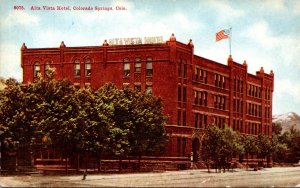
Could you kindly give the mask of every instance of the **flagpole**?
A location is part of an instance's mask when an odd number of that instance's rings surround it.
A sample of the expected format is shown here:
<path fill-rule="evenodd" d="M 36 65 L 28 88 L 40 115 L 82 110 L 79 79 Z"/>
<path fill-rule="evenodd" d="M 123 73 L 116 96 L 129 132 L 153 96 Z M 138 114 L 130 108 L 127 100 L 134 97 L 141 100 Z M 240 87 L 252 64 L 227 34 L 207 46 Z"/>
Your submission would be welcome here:
<path fill-rule="evenodd" d="M 231 42 L 232 32 L 232 28 L 230 26 L 230 32 L 229 41 L 229 45 L 230 55 L 231 57 Z"/>

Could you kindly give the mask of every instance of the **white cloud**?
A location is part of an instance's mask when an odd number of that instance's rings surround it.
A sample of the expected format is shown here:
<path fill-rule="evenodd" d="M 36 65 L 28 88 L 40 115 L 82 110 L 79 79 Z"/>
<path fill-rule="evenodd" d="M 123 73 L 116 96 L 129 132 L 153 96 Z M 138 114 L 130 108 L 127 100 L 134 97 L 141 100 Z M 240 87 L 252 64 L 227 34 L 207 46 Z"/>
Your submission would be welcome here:
<path fill-rule="evenodd" d="M 263 2 L 259 3 L 260 7 L 263 9 L 268 10 L 272 10 L 278 12 L 282 12 L 287 10 L 287 8 L 285 4 L 285 0 L 266 0 Z"/>
<path fill-rule="evenodd" d="M 0 49 L 1 53 L 0 58 L 0 67 L 1 67 L 0 71 L 0 75 L 6 78 L 12 77 L 15 78 L 20 81 L 22 80 L 22 71 L 20 61 L 20 46 L 13 45 L 9 44 L 1 44 Z"/>
<path fill-rule="evenodd" d="M 292 8 L 293 6 L 293 12 L 294 14 L 299 16 L 300 14 L 300 1 L 293 1 Z"/>
<path fill-rule="evenodd" d="M 212 1 L 207 1 L 206 4 L 212 8 L 219 14 L 219 20 L 223 21 L 221 22 L 227 21 L 238 18 L 244 15 L 246 13 L 240 9 L 236 9 L 231 6 L 230 7 L 229 1 L 222 1 L 210 0 Z"/>
<path fill-rule="evenodd" d="M 264 56 L 268 56 L 270 61 L 276 61 L 281 62 L 283 66 L 289 66 L 294 65 L 300 69 L 300 64 L 296 62 L 300 59 L 300 55 L 299 53 L 300 49 L 300 45 L 298 41 L 300 41 L 300 36 L 296 35 L 276 35 L 271 29 L 266 21 L 259 21 L 248 27 L 245 32 L 240 35 L 246 37 L 248 41 L 254 41 L 258 44 L 257 48 L 263 49 L 258 52 L 258 54 L 264 54 Z M 276 59 L 273 58 L 276 57 Z"/>
<path fill-rule="evenodd" d="M 299 104 L 300 106 L 300 95 L 299 97 L 300 89 L 300 84 L 299 80 L 292 81 L 287 79 L 282 79 L 284 80 L 275 80 L 275 89 L 279 98 L 284 96 L 285 95 L 289 94 L 290 95 L 294 98 L 292 99 L 290 100 L 295 102 Z"/>
<path fill-rule="evenodd" d="M 24 11 L 11 11 L 8 16 L 4 19 L 3 20 L 3 25 L 4 27 L 8 27 L 16 25 L 21 25 L 28 26 L 37 25 L 41 19 L 37 16 L 29 14 Z"/>
<path fill-rule="evenodd" d="M 249 1 L 242 1 L 238 3 L 242 3 L 244 9 L 246 6 L 249 11 L 249 14 L 256 14 L 265 13 L 263 14 L 268 15 L 272 16 L 273 14 L 288 13 L 289 10 L 287 4 L 294 1 L 290 0 L 287 0 L 289 1 L 283 0 L 253 0 Z M 251 15 L 255 17 L 257 15 Z"/>
<path fill-rule="evenodd" d="M 177 37 L 181 36 L 180 33 L 186 37 L 190 36 L 192 32 L 193 33 L 198 32 L 204 28 L 203 24 L 199 21 L 195 21 L 189 18 L 184 14 L 180 12 L 175 12 L 171 14 L 160 17 L 153 15 L 153 17 L 149 17 L 145 11 L 137 10 L 133 11 L 125 10 L 127 11 L 109 12 L 99 13 L 95 12 L 87 13 L 83 12 L 76 14 L 72 18 L 76 17 L 75 21 L 78 21 L 78 24 L 90 31 L 89 35 L 95 35 L 99 33 L 99 38 L 101 43 L 105 39 L 120 37 L 134 37 L 157 36 L 163 36 L 165 40 L 169 38 L 173 32 Z M 105 27 L 100 30 L 93 29 L 99 25 L 103 27 L 103 22 L 107 23 L 107 27 Z M 78 32 L 79 33 L 82 28 L 80 28 Z M 92 36 L 90 40 L 94 40 Z M 133 8 L 133 5 L 128 6 Z M 83 45 L 82 40 L 81 41 L 81 45 Z"/>
<path fill-rule="evenodd" d="M 247 31 L 242 35 L 244 35 L 249 38 L 251 39 L 249 40 L 255 41 L 265 47 L 271 48 L 275 47 L 279 45 L 281 41 L 279 40 L 278 36 L 276 37 L 272 35 L 274 34 L 270 31 L 268 23 L 265 21 L 259 21 L 252 25 L 253 26 L 248 27 Z"/>

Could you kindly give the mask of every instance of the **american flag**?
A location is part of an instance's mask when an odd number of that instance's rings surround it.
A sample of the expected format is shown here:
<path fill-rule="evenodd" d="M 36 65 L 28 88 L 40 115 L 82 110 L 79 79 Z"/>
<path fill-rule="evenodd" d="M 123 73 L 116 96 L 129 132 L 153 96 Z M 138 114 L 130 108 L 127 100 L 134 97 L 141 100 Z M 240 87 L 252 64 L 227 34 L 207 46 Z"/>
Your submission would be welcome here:
<path fill-rule="evenodd" d="M 230 36 L 230 29 L 224 29 L 216 33 L 216 42 L 220 41 L 220 40 L 229 38 Z"/>

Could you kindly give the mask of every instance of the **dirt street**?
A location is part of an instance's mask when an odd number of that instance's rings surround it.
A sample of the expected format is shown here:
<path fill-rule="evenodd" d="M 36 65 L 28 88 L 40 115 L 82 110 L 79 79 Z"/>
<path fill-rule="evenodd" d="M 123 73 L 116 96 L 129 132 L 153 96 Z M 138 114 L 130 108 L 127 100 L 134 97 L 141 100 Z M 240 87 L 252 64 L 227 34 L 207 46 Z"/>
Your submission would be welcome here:
<path fill-rule="evenodd" d="M 55 187 L 64 186 L 81 187 L 86 186 L 125 187 L 144 187 L 142 186 L 151 187 L 213 187 L 258 187 L 300 187 L 300 167 L 291 167 L 289 168 L 268 168 L 258 171 L 246 171 L 242 169 L 237 169 L 232 172 L 220 173 L 215 173 L 214 169 L 211 173 L 207 173 L 207 170 L 199 170 L 171 171 L 159 173 L 122 174 L 115 174 L 109 175 L 105 174 L 93 175 L 87 175 L 86 180 L 82 180 L 83 176 L 82 175 L 62 176 L 47 176 L 39 175 L 17 176 L 4 176 L 0 177 L 0 186 L 3 187 L 21 186 L 25 187 L 48 186 Z"/>

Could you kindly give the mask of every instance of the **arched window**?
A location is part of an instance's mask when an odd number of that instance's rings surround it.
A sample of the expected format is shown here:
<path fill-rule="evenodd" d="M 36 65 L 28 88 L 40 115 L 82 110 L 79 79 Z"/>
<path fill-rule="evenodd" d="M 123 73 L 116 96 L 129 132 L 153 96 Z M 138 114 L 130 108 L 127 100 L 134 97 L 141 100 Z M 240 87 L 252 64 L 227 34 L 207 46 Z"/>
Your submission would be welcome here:
<path fill-rule="evenodd" d="M 86 59 L 85 62 L 85 76 L 87 77 L 91 76 L 91 60 L 90 59 Z"/>
<path fill-rule="evenodd" d="M 126 58 L 122 61 L 124 62 L 123 67 L 124 76 L 127 77 L 131 76 L 130 75 L 130 65 L 129 60 L 130 59 Z"/>
<path fill-rule="evenodd" d="M 50 64 L 50 62 L 48 61 L 47 62 L 46 60 L 44 69 L 45 73 L 44 73 L 46 78 L 48 78 L 50 75 L 49 76 L 50 72 L 50 67 L 51 69 Z"/>
<path fill-rule="evenodd" d="M 145 93 L 148 94 L 152 94 L 152 85 L 146 85 Z"/>
<path fill-rule="evenodd" d="M 184 70 L 183 74 L 185 74 L 183 76 L 186 80 L 187 76 L 187 63 L 188 62 L 184 61 L 184 68 L 183 66 Z"/>
<path fill-rule="evenodd" d="M 35 62 L 34 65 L 34 77 L 37 78 L 40 74 L 40 66 L 39 62 Z"/>
<path fill-rule="evenodd" d="M 153 72 L 152 65 L 152 58 L 150 57 L 147 58 L 146 67 L 146 76 L 152 76 Z"/>
<path fill-rule="evenodd" d="M 135 73 L 140 73 L 141 71 L 141 58 L 136 58 L 135 61 Z"/>
<path fill-rule="evenodd" d="M 79 77 L 80 75 L 80 60 L 76 59 L 74 62 L 74 75 L 75 77 Z"/>

